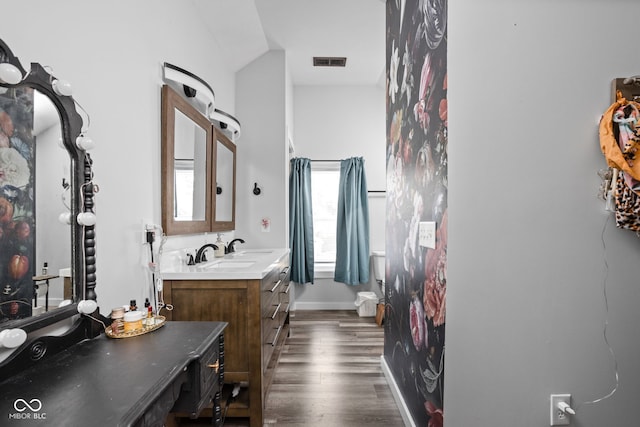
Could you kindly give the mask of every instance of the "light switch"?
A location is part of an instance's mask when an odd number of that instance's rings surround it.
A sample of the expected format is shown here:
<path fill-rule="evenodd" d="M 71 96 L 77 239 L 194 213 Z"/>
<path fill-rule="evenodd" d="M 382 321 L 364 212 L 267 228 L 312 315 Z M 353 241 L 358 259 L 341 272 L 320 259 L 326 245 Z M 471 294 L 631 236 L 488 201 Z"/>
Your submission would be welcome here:
<path fill-rule="evenodd" d="M 435 249 L 436 225 L 435 221 L 425 221 L 419 223 L 419 246 Z"/>

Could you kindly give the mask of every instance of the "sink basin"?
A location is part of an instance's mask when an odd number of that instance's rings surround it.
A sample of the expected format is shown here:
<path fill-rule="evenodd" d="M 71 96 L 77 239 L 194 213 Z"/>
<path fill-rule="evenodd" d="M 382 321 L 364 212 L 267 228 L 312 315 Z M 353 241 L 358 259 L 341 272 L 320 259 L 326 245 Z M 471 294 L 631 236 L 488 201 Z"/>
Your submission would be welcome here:
<path fill-rule="evenodd" d="M 247 268 L 255 264 L 255 261 L 214 261 L 214 262 L 207 264 L 202 265 L 198 267 L 200 270 L 227 269 L 238 269 Z"/>
<path fill-rule="evenodd" d="M 269 254 L 273 252 L 272 250 L 242 250 L 244 251 L 240 251 L 229 254 L 227 256 L 234 258 L 236 257 L 240 257 L 254 255 L 260 255 Z"/>

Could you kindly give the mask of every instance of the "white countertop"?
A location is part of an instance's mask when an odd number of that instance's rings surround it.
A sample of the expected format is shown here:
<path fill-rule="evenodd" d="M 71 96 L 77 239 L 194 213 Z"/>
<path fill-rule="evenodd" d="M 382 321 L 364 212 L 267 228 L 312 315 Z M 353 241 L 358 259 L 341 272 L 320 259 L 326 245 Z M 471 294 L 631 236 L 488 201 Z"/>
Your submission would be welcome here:
<path fill-rule="evenodd" d="M 289 253 L 289 248 L 277 248 L 273 249 L 245 249 L 217 258 L 213 258 L 213 251 L 208 251 L 209 260 L 193 266 L 188 266 L 184 262 L 174 263 L 161 267 L 161 276 L 163 280 L 227 280 L 250 279 L 261 279 L 285 256 Z"/>

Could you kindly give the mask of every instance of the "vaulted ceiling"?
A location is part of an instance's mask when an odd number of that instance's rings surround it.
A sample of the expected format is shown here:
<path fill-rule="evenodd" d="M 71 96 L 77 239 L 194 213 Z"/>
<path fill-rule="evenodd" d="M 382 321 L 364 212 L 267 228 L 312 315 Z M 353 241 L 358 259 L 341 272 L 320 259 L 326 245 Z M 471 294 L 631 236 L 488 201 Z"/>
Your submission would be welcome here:
<path fill-rule="evenodd" d="M 207 24 L 222 50 L 227 53 L 233 69 L 237 71 L 269 50 L 285 50 L 294 85 L 384 85 L 385 57 L 385 0 L 191 0 Z M 346 67 L 313 67 L 313 56 L 347 58 Z"/>

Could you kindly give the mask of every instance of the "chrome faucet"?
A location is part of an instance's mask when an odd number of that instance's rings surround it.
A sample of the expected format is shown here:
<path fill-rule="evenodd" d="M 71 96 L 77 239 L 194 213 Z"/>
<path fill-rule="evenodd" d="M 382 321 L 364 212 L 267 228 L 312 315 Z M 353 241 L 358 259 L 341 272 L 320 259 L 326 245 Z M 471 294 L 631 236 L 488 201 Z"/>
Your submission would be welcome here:
<path fill-rule="evenodd" d="M 240 238 L 235 238 L 237 239 L 233 239 L 227 246 L 226 251 L 228 253 L 234 253 L 235 251 L 235 243 L 238 242 L 243 243 L 244 245 L 245 241 L 244 240 Z"/>
<path fill-rule="evenodd" d="M 212 248 L 217 251 L 218 247 L 216 244 L 208 243 L 199 248 L 196 254 L 195 261 L 196 264 L 207 261 L 206 257 L 205 252 L 207 248 Z"/>

